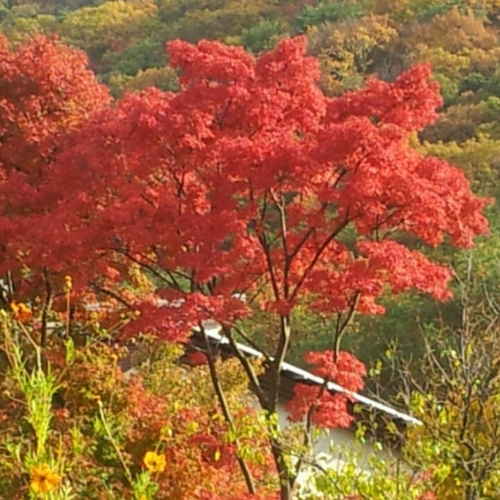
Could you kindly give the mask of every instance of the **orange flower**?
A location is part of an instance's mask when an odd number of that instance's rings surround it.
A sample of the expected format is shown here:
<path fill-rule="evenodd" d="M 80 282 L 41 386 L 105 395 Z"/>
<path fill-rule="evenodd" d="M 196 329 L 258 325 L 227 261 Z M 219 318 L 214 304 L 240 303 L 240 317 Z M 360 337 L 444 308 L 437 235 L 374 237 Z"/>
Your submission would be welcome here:
<path fill-rule="evenodd" d="M 57 488 L 61 481 L 61 477 L 46 464 L 44 464 L 38 467 L 34 467 L 31 471 L 31 479 L 30 486 L 32 490 L 36 493 L 46 493 L 51 491 Z"/>
<path fill-rule="evenodd" d="M 143 460 L 144 464 L 148 471 L 155 473 L 156 472 L 164 472 L 166 465 L 166 460 L 164 454 L 158 454 L 154 452 L 148 451 L 145 455 Z"/>
<path fill-rule="evenodd" d="M 11 309 L 13 313 L 14 318 L 19 321 L 28 321 L 32 316 L 32 312 L 30 308 L 26 304 L 22 303 L 17 303 L 13 300 L 10 304 Z"/>

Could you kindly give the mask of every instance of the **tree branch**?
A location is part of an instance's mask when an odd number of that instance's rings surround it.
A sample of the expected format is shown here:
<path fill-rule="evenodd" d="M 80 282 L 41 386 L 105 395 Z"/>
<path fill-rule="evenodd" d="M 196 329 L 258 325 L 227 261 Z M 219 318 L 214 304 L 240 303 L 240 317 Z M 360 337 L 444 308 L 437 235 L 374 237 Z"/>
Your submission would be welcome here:
<path fill-rule="evenodd" d="M 334 229 L 322 243 L 314 256 L 298 281 L 290 297 L 291 299 L 295 298 L 303 283 L 308 276 L 311 271 L 314 267 L 326 248 L 341 231 L 348 225 L 350 221 L 347 215 L 342 222 Z"/>
<path fill-rule="evenodd" d="M 45 300 L 43 306 L 42 312 L 40 346 L 42 349 L 46 346 L 47 340 L 47 332 L 48 314 L 51 306 L 52 298 L 52 288 L 50 283 L 49 276 L 48 268 L 44 266 L 43 270 L 43 274 L 45 286 Z"/>
<path fill-rule="evenodd" d="M 215 363 L 215 360 L 211 345 L 203 326 L 200 322 L 199 327 L 203 337 L 205 344 L 208 363 L 211 380 L 225 419 L 233 434 L 235 430 L 234 423 L 222 386 L 219 379 Z M 236 457 L 246 483 L 248 491 L 252 494 L 256 493 L 254 481 L 248 466 L 241 456 L 237 453 Z M 235 444 L 238 450 L 239 447 L 237 439 L 235 437 Z"/>

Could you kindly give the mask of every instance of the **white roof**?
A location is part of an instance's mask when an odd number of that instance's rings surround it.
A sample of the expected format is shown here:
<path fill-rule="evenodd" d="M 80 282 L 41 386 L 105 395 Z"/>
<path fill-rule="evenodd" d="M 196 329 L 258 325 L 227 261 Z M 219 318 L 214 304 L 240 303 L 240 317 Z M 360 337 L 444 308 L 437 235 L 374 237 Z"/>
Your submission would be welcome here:
<path fill-rule="evenodd" d="M 341 386 L 333 382 L 327 382 L 327 390 L 348 394 L 357 402 L 371 408 L 378 410 L 404 422 L 418 425 L 422 425 L 422 422 L 414 417 L 403 413 L 389 406 L 357 393 L 347 390 Z M 318 385 L 323 385 L 325 380 L 305 370 L 285 362 L 282 365 L 282 370 L 292 373 L 301 379 L 306 380 Z M 207 321 L 205 328 L 206 335 L 219 343 L 228 344 L 229 340 L 220 334 L 220 325 L 215 321 Z M 185 301 L 181 298 L 171 302 L 164 299 L 158 299 L 157 302 L 158 307 L 179 307 Z M 243 352 L 251 356 L 259 358 L 263 357 L 262 353 L 246 345 L 237 343 L 238 348 Z M 99 303 L 85 305 L 86 310 L 97 310 L 101 308 Z M 234 296 L 244 301 L 246 297 L 242 294 L 234 294 Z"/>
<path fill-rule="evenodd" d="M 353 398 L 356 402 L 390 415 L 407 423 L 422 425 L 422 422 L 414 417 L 400 412 L 389 406 L 373 400 L 360 394 L 346 390 L 341 386 L 333 382 L 327 382 L 327 389 L 333 391 L 347 394 Z M 296 375 L 303 380 L 307 380 L 321 386 L 325 383 L 324 379 L 309 372 L 285 362 L 282 365 L 282 370 L 287 371 Z M 220 335 L 216 329 L 205 328 L 207 336 L 215 340 L 219 343 L 228 344 L 229 340 L 225 337 Z M 243 352 L 249 355 L 259 358 L 263 357 L 262 353 L 248 346 L 238 343 L 238 348 Z"/>

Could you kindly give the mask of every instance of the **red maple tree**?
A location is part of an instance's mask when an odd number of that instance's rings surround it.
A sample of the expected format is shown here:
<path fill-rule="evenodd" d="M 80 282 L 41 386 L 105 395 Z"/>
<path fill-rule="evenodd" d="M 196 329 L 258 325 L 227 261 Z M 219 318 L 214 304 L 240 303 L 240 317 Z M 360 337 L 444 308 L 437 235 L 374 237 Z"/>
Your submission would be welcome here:
<path fill-rule="evenodd" d="M 54 159 L 61 150 L 61 137 L 65 135 L 97 109 L 110 104 L 111 98 L 105 86 L 99 83 L 94 75 L 87 67 L 87 57 L 83 52 L 73 50 L 59 43 L 57 38 L 36 37 L 14 48 L 10 47 L 7 38 L 0 36 L 0 216 L 2 221 L 0 231 L 0 254 L 4 270 L 13 271 L 23 266 L 23 260 L 32 247 L 32 236 L 19 225 L 20 220 L 27 222 L 27 228 L 40 222 L 45 226 L 36 243 L 43 254 L 51 254 L 51 223 L 47 227 L 46 207 L 40 196 L 40 187 L 49 179 L 53 179 L 52 170 Z M 42 259 L 33 271 L 40 273 L 46 266 Z M 59 185 L 63 191 L 65 186 Z"/>
<path fill-rule="evenodd" d="M 12 248 L 23 249 L 23 265 L 30 267 L 32 280 L 47 269 L 59 275 L 69 271 L 73 276 L 76 294 L 94 293 L 106 295 L 142 313 L 128 325 L 128 335 L 148 330 L 169 341 L 185 341 L 194 327 L 209 319 L 217 319 L 245 369 L 263 409 L 271 415 L 277 410 L 280 372 L 293 332 L 289 314 L 297 304 L 337 316 L 329 371 L 360 388 L 361 365 L 352 361 L 353 379 L 339 350 L 340 338 L 354 313 L 379 314 L 385 312 L 377 300 L 388 286 L 395 294 L 412 288 L 444 300 L 451 272 L 395 240 L 393 234 L 410 233 L 432 247 L 448 237 L 454 246 L 471 246 L 476 235 L 487 233 L 487 221 L 481 212 L 488 201 L 474 196 L 462 171 L 444 161 L 421 155 L 409 146 L 409 136 L 432 122 L 442 101 L 427 65 L 414 66 L 391 83 L 370 79 L 364 89 L 327 99 L 318 88 L 319 70 L 317 60 L 306 56 L 306 38 L 282 40 L 278 48 L 256 59 L 242 49 L 204 40 L 195 46 L 179 41 L 169 43 L 170 63 L 181 71 L 181 92 L 174 94 L 152 89 L 127 96 L 115 106 L 99 109 L 67 135 L 36 193 L 30 190 L 31 203 L 42 210 L 0 220 L 0 232 L 8 232 Z M 271 351 L 259 347 L 269 364 L 271 387 L 263 390 L 247 358 L 239 351 L 235 340 L 245 336 L 237 320 L 250 316 L 254 305 L 276 314 L 280 321 Z M 279 437 L 270 437 L 270 447 L 281 479 L 281 500 L 291 499 L 299 470 L 289 471 Z M 155 289 L 138 297 L 123 287 L 127 269 L 133 262 L 155 280 Z M 346 402 L 322 392 L 326 399 L 315 423 L 348 424 Z M 251 472 L 241 465 L 250 493 L 256 490 Z M 301 414 L 306 417 L 313 403 L 304 396 Z M 207 340 L 208 361 L 217 382 L 214 360 Z M 157 298 L 167 299 L 174 307 L 157 308 Z M 14 272 L 15 260 L 5 260 L 4 268 Z M 244 292 L 246 304 L 237 297 Z"/>

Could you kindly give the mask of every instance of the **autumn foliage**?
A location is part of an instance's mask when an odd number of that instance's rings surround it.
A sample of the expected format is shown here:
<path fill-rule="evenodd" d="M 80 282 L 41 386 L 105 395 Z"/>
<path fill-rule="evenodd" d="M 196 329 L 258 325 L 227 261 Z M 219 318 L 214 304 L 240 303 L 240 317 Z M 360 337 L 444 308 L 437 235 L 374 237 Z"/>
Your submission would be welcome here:
<path fill-rule="evenodd" d="M 117 498 L 139 499 L 124 468 L 128 468 L 132 477 L 136 477 L 147 468 L 152 471 L 159 490 L 153 497 L 160 500 L 234 500 L 245 497 L 246 488 L 239 475 L 234 447 L 228 434 L 228 427 L 221 416 L 205 368 L 187 370 L 176 363 L 178 347 L 162 346 L 155 348 L 155 357 L 147 372 L 128 379 L 116 364 L 116 358 L 123 356 L 122 350 L 96 343 L 78 348 L 69 357 L 62 341 L 52 345 L 46 356 L 58 385 L 42 458 L 47 462 L 40 470 L 38 484 L 32 471 L 32 491 L 61 492 L 64 486 L 70 487 L 73 496 L 60 494 L 57 499 L 82 498 L 97 498 L 104 500 Z M 25 403 L 36 398 L 35 415 L 40 419 L 39 408 L 44 404 L 40 379 L 31 374 L 33 389 L 23 393 L 30 383 L 19 386 L 14 373 L 7 371 L 2 367 L 0 406 L 0 422 L 3 430 L 0 439 L 0 485 L 3 499 L 25 499 L 28 491 L 26 464 L 33 460 L 31 451 L 37 447 L 41 436 L 34 433 L 30 423 L 37 422 L 30 413 L 31 405 Z M 269 463 L 264 434 L 258 424 L 254 424 L 250 463 L 257 478 L 266 479 L 272 470 L 265 467 Z M 219 366 L 222 372 L 230 373 L 232 378 L 222 375 L 223 383 L 228 395 L 235 393 L 244 376 L 233 360 Z M 36 355 L 21 341 L 26 369 L 35 374 Z M 251 417 L 247 422 L 256 422 L 256 414 L 236 401 L 231 408 Z M 264 485 L 258 491 L 268 500 L 275 498 Z M 2 353 L 9 352 L 2 334 Z M 237 429 L 252 430 L 251 426 L 244 424 Z M 56 474 L 55 462 L 61 467 Z M 47 482 L 50 474 L 54 483 Z"/>
<path fill-rule="evenodd" d="M 193 271 L 195 291 L 178 310 L 179 315 L 190 309 L 182 327 L 210 316 L 226 322 L 249 311 L 230 295 L 248 289 L 261 278 L 269 281 L 275 297 L 264 306 L 286 313 L 306 290 L 313 304 L 325 310 L 343 311 L 357 292 L 361 312 L 379 311 L 373 303 L 387 281 L 397 292 L 414 287 L 443 299 L 448 273 L 388 238 L 394 230 L 413 232 L 429 245 L 439 244 L 448 233 L 456 245 L 469 246 L 474 235 L 486 231 L 486 222 L 480 211 L 486 202 L 471 195 L 464 173 L 443 161 L 420 156 L 407 145 L 408 134 L 433 121 L 441 101 L 427 66 L 416 66 L 390 84 L 371 79 L 365 89 L 327 100 L 315 86 L 319 75 L 316 61 L 305 56 L 305 42 L 302 38 L 284 41 L 277 50 L 255 59 L 241 49 L 204 41 L 195 47 L 180 41 L 169 44 L 172 63 L 181 70 L 183 90 L 176 95 L 153 90 L 128 96 L 115 106 L 99 110 L 60 143 L 54 165 L 49 169 L 42 189 L 26 198 L 27 205 L 43 202 L 47 216 L 34 227 L 31 217 L 3 218 L 2 229 L 9 225 L 24 237 L 30 254 L 24 262 L 34 271 L 42 265 L 55 270 L 75 264 L 83 285 L 98 277 L 115 282 L 122 263 L 127 256 L 174 273 L 181 269 Z M 338 237 L 350 226 L 359 235 L 354 252 Z M 51 228 L 51 251 L 43 254 L 41 242 L 48 223 Z M 172 298 L 186 294 L 172 288 L 159 292 Z M 16 140 L 28 140 L 20 130 Z M 4 267 L 11 269 L 13 263 L 6 261 Z M 18 103 L 13 95 L 8 102 Z"/>
<path fill-rule="evenodd" d="M 0 212 L 2 216 L 2 254 L 12 256 L 19 265 L 22 261 L 23 251 L 27 249 L 23 235 L 18 233 L 17 217 L 33 217 L 32 222 L 43 213 L 43 206 L 38 203 L 39 187 L 51 177 L 53 163 L 61 147 L 61 138 L 98 109 L 111 103 L 109 93 L 88 68 L 85 54 L 71 49 L 52 39 L 37 37 L 16 48 L 10 48 L 6 38 L 0 37 Z M 39 242 L 49 252 L 47 245 L 50 231 L 44 230 L 45 235 Z"/>
<path fill-rule="evenodd" d="M 349 412 L 348 403 L 354 401 L 350 393 L 360 392 L 364 386 L 363 378 L 366 374 L 365 366 L 351 354 L 341 351 L 336 355 L 331 351 L 311 352 L 305 356 L 305 361 L 314 368 L 311 372 L 325 380 L 335 382 L 348 392 L 344 393 L 338 392 L 333 394 L 325 387 L 310 386 L 303 384 L 296 384 L 294 388 L 294 396 L 287 406 L 290 421 L 301 421 L 308 414 L 312 424 L 328 428 L 347 428 L 353 423 L 354 417 Z"/>
<path fill-rule="evenodd" d="M 37 37 L 14 49 L 9 48 L 8 40 L 2 36 L 0 43 L 1 106 L 0 110 L 1 136 L 0 162 L 4 176 L 15 173 L 40 178 L 40 170 L 53 159 L 58 146 L 57 139 L 70 130 L 97 109 L 110 103 L 110 98 L 105 87 L 99 84 L 92 73 L 87 67 L 87 58 L 82 52 L 78 52 L 58 43 L 56 39 Z M 14 188 L 10 194 L 16 193 Z"/>
<path fill-rule="evenodd" d="M 358 361 L 338 350 L 341 335 L 354 313 L 383 314 L 378 298 L 388 289 L 395 293 L 415 289 L 441 300 L 448 297 L 449 270 L 399 243 L 393 236 L 409 233 L 433 247 L 448 239 L 456 246 L 471 246 L 476 235 L 487 233 L 487 222 L 482 213 L 487 201 L 473 195 L 463 172 L 445 161 L 423 156 L 409 146 L 409 136 L 435 120 L 442 101 L 428 65 L 414 66 L 389 84 L 372 78 L 364 88 L 331 99 L 318 89 L 319 62 L 306 55 L 306 39 L 301 37 L 282 41 L 277 49 L 256 58 L 242 49 L 204 40 L 194 46 L 178 40 L 168 44 L 171 64 L 180 71 L 181 91 L 174 94 L 153 89 L 127 96 L 112 106 L 103 106 L 108 98 L 89 74 L 76 69 L 54 70 L 50 81 L 37 73 L 37 95 L 60 96 L 61 102 L 79 102 L 57 112 L 45 107 L 48 122 L 35 122 L 27 136 L 23 128 L 13 128 L 11 143 L 51 144 L 50 164 L 36 180 L 15 171 L 4 160 L 2 193 L 17 191 L 0 218 L 0 238 L 5 244 L 1 270 L 12 272 L 22 296 L 23 282 L 49 284 L 47 293 L 57 294 L 68 268 L 72 270 L 74 297 L 89 300 L 97 297 L 136 312 L 127 326 L 126 336 L 148 331 L 170 342 L 184 342 L 194 327 L 211 318 L 221 323 L 223 334 L 234 344 L 240 319 L 251 317 L 253 307 L 260 307 L 281 319 L 271 351 L 264 352 L 274 377 L 270 394 L 262 391 L 244 357 L 238 356 L 255 388 L 261 406 L 271 414 L 276 410 L 280 368 L 294 331 L 289 314 L 298 303 L 339 318 L 334 330 L 335 352 L 308 356 L 322 374 L 359 391 L 363 370 Z M 316 424 L 348 425 L 344 400 L 332 395 L 316 414 Z M 282 499 L 291 498 L 295 476 L 289 473 L 275 438 L 271 438 L 273 455 L 282 481 Z M 137 295 L 128 285 L 130 264 L 138 267 L 154 285 Z M 79 74 L 68 98 L 57 78 L 64 82 L 72 70 Z M 16 148 L 16 152 L 26 154 L 26 166 L 48 153 Z M 67 51 L 41 39 L 34 41 L 51 54 Z M 13 92 L 4 99 L 13 109 L 25 102 Z M 170 307 L 158 307 L 158 299 L 166 300 Z M 32 45 L 18 52 L 20 59 Z M 247 303 L 238 297 L 245 292 Z M 309 400 L 310 394 L 297 394 Z"/>

